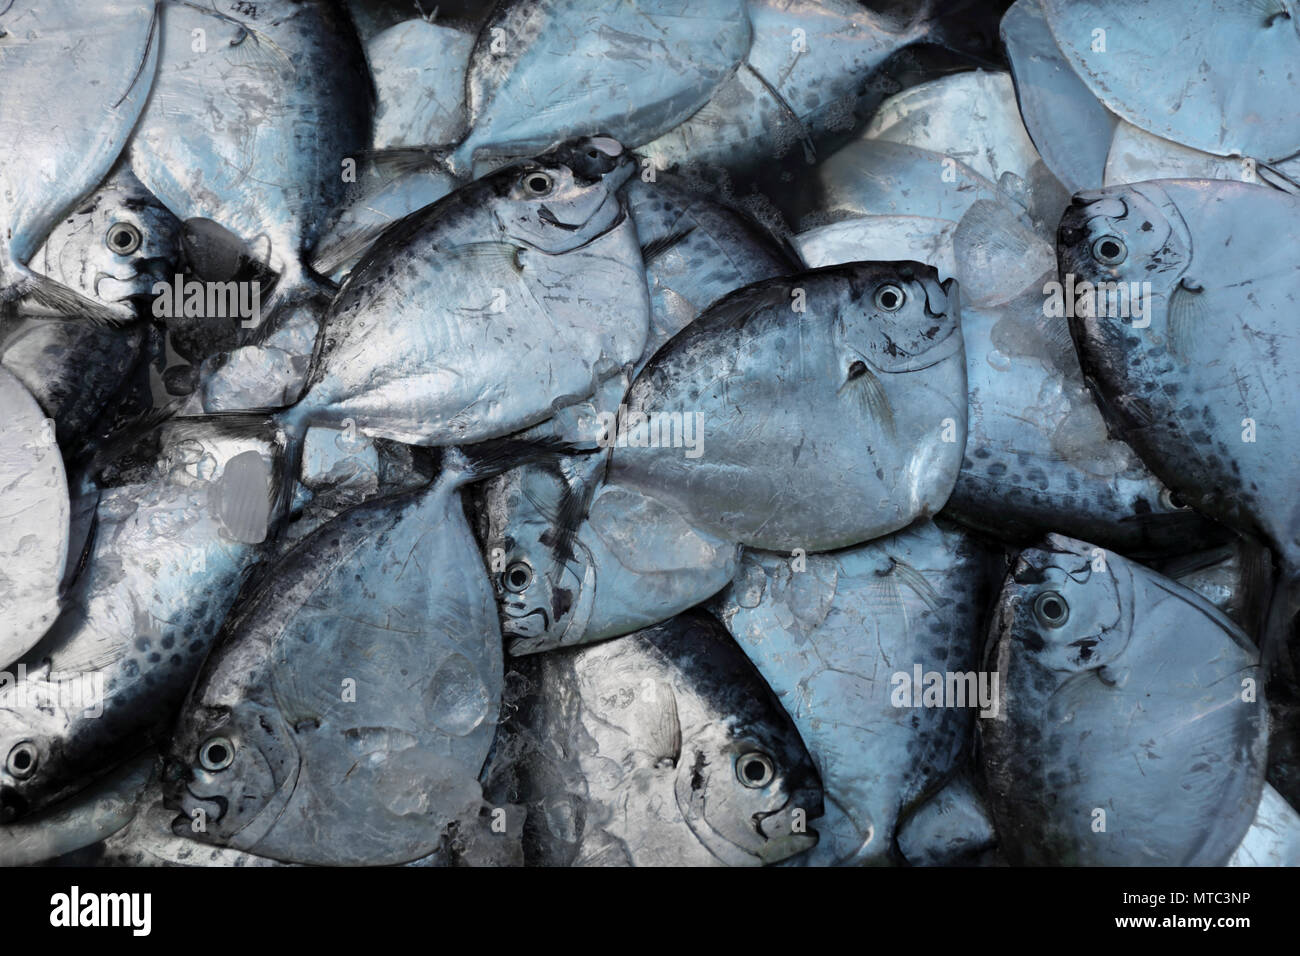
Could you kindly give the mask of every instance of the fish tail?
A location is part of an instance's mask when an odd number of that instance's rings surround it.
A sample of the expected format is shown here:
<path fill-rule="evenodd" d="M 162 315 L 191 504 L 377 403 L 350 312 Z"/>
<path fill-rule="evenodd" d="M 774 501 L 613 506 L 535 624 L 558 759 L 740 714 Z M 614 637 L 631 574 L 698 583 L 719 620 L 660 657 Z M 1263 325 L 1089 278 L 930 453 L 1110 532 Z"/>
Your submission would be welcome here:
<path fill-rule="evenodd" d="M 577 455 L 593 453 L 598 450 L 551 437 L 537 438 L 506 437 L 448 449 L 444 456 L 441 480 L 446 479 L 458 486 L 487 479 L 523 465 Z"/>
<path fill-rule="evenodd" d="M 260 345 L 283 324 L 283 320 L 301 307 L 308 307 L 323 312 L 335 295 L 337 288 L 332 281 L 296 260 L 292 260 L 286 267 L 268 298 L 260 307 L 261 317 L 257 325 L 249 333 L 245 345 Z"/>

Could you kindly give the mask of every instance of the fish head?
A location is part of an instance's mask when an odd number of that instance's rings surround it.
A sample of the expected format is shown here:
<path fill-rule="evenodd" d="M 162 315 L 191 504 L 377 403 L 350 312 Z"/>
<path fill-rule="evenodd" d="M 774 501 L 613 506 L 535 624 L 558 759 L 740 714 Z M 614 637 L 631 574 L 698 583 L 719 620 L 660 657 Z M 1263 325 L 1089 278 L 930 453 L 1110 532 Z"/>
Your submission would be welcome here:
<path fill-rule="evenodd" d="M 683 617 L 659 632 L 671 635 L 672 646 L 658 645 L 678 667 L 679 698 L 695 697 L 704 703 L 705 720 L 697 722 L 688 704 L 682 721 L 674 787 L 677 804 L 692 832 L 715 856 L 732 865 L 757 865 L 774 863 L 814 847 L 820 836 L 808 823 L 824 814 L 824 797 L 820 775 L 791 718 L 718 623 L 702 613 Z"/>
<path fill-rule="evenodd" d="M 275 821 L 296 784 L 301 759 L 294 741 L 295 728 L 290 726 L 276 706 L 249 697 L 239 701 L 208 688 L 187 706 L 173 737 L 163 777 L 167 807 L 180 811 L 173 823 L 174 833 L 207 842 L 244 848 L 252 846 Z"/>
<path fill-rule="evenodd" d="M 837 350 L 843 351 L 847 376 L 864 363 L 880 372 L 897 373 L 926 369 L 960 352 L 963 346 L 960 328 L 959 290 L 955 278 L 941 282 L 935 267 L 912 261 L 872 263 L 851 263 L 819 270 L 839 275 L 843 281 L 834 333 Z"/>
<path fill-rule="evenodd" d="M 1071 303 L 1071 313 L 1088 323 L 1088 328 L 1104 327 L 1108 338 L 1123 336 L 1130 319 L 1128 315 L 1090 314 L 1109 312 L 1108 291 L 1115 288 L 1117 305 L 1121 282 L 1126 296 L 1130 289 L 1149 290 L 1150 297 L 1168 301 L 1185 278 L 1192 259 L 1191 233 L 1175 202 L 1157 183 L 1140 183 L 1077 193 L 1060 220 L 1057 240 L 1059 278 L 1064 288 L 1073 288 L 1080 297 L 1082 282 L 1097 290 L 1094 303 Z M 1157 309 L 1149 317 L 1151 333 L 1164 334 L 1167 310 Z"/>
<path fill-rule="evenodd" d="M 59 706 L 56 687 L 43 681 L 27 680 L 7 687 L 0 696 L 0 768 L 0 825 L 14 822 L 41 808 L 60 796 L 68 781 L 77 771 L 69 769 L 65 741 L 67 735 L 62 731 L 76 715 Z"/>
<path fill-rule="evenodd" d="M 995 619 L 1000 659 L 1030 658 L 1042 669 L 1059 676 L 1093 671 L 1106 681 L 1110 668 L 1126 650 L 1132 634 L 1130 573 L 1122 558 L 1080 541 L 1051 533 L 1042 544 L 1021 552 L 1003 589 Z"/>
<path fill-rule="evenodd" d="M 155 283 L 172 280 L 180 259 L 180 222 L 165 206 L 134 178 L 126 180 L 119 177 L 86 201 L 52 231 L 37 262 L 47 275 L 89 298 L 126 308 L 151 296 Z"/>
<path fill-rule="evenodd" d="M 493 209 L 500 228 L 508 238 L 553 255 L 571 251 L 606 233 L 625 219 L 626 213 L 618 191 L 634 170 L 635 162 L 616 140 L 597 136 L 570 141 L 532 159 L 510 165 L 490 175 Z"/>

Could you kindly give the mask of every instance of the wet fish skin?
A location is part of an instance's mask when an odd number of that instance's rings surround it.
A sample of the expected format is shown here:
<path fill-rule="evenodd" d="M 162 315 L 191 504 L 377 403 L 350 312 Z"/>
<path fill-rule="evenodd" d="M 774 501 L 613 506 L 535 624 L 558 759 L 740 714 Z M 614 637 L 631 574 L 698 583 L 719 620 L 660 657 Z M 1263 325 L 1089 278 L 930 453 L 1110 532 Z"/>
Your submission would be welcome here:
<path fill-rule="evenodd" d="M 986 667 L 995 668 L 1000 678 L 999 717 L 980 720 L 982 767 L 1002 848 L 1013 865 L 1223 865 L 1250 827 L 1265 779 L 1268 721 L 1259 651 L 1233 622 L 1194 593 L 1112 552 L 1100 552 L 1090 544 L 1050 534 L 1041 545 L 1024 551 L 1007 578 L 990 626 Z"/>
<path fill-rule="evenodd" d="M 970 535 L 951 525 L 921 521 L 906 530 L 854 548 L 794 560 L 787 554 L 746 550 L 733 583 L 709 604 L 782 702 L 812 754 L 825 789 L 826 802 L 839 811 L 822 819 L 819 846 L 797 860 L 805 865 L 862 865 L 892 861 L 897 823 L 907 810 L 951 775 L 969 755 L 977 701 L 954 707 L 897 707 L 895 674 L 912 679 L 915 664 L 925 672 L 972 674 L 977 669 L 980 627 L 992 583 L 990 554 Z"/>
<path fill-rule="evenodd" d="M 460 176 L 468 175 L 478 154 L 530 155 L 570 136 L 589 134 L 611 135 L 630 148 L 647 142 L 691 116 L 744 58 L 753 36 L 742 0 L 638 0 L 612 7 L 587 0 L 511 0 L 498 6 L 479 32 L 466 82 L 470 132 L 449 157 L 451 168 Z"/>
<path fill-rule="evenodd" d="M 176 834 L 286 862 L 368 865 L 404 863 L 434 851 L 451 821 L 478 808 L 482 798 L 476 778 L 489 751 L 500 705 L 502 666 L 500 634 L 492 594 L 456 490 L 472 473 L 458 456 L 435 483 L 415 492 L 379 498 L 346 512 L 302 540 L 243 600 L 224 626 L 218 643 L 198 677 L 172 738 L 165 787 L 168 807 L 182 811 L 173 825 Z M 205 829 L 195 834 L 194 820 L 205 820 Z"/>
<path fill-rule="evenodd" d="M 84 4 L 69 0 L 13 0 L 0 13 L 0 47 L 5 61 L 6 108 L 0 122 L 0 237 L 0 305 L 10 308 L 22 296 L 61 315 L 111 323 L 121 320 L 121 313 L 33 271 L 32 257 L 59 221 L 104 180 L 127 142 L 151 88 L 158 57 L 156 0 L 100 0 L 89 19 Z M 82 65 L 74 71 L 66 68 L 70 56 Z"/>
<path fill-rule="evenodd" d="M 949 495 L 959 467 L 966 426 L 965 369 L 956 282 L 939 283 L 934 268 L 913 261 L 839 265 L 757 283 L 722 299 L 662 348 L 633 383 L 626 400 L 628 419 L 610 457 L 609 479 L 659 498 L 701 529 L 748 546 L 776 550 L 831 550 L 885 534 L 938 511 Z M 692 414 L 702 441 L 694 457 L 651 437 L 649 415 Z M 795 311 L 803 295 L 807 311 Z"/>
<path fill-rule="evenodd" d="M 1290 380 L 1300 363 L 1300 340 L 1293 332 L 1294 299 L 1300 290 L 1300 269 L 1291 252 L 1300 237 L 1300 200 L 1264 186 L 1209 180 L 1164 180 L 1079 194 L 1061 220 L 1058 248 L 1059 274 L 1080 283 L 1109 281 L 1150 283 L 1149 328 L 1134 328 L 1134 319 L 1077 315 L 1069 319 L 1084 371 L 1094 382 L 1104 413 L 1154 472 L 1188 504 L 1241 531 L 1261 536 L 1279 555 L 1290 577 L 1300 565 L 1300 506 L 1293 493 L 1300 466 L 1289 432 L 1300 415 L 1300 392 Z M 1123 260 L 1110 265 L 1094 256 L 1101 243 L 1114 243 Z"/>
<path fill-rule="evenodd" d="M 421 445 L 462 444 L 505 435 L 549 418 L 556 408 L 591 394 L 601 382 L 641 356 L 648 324 L 649 303 L 635 230 L 616 193 L 634 167 L 620 145 L 604 136 L 573 140 L 538 158 L 500 170 L 462 188 L 388 229 L 356 266 L 325 317 L 312 370 L 300 401 L 280 418 L 295 433 L 305 424 L 335 424 L 351 419 L 365 434 Z"/>
<path fill-rule="evenodd" d="M 39 810 L 79 790 L 151 742 L 160 742 L 250 568 L 257 562 L 272 521 L 282 448 L 273 429 L 190 420 L 166 423 L 83 479 L 98 499 L 93 537 L 83 568 L 64 597 L 62 612 L 44 636 L 20 661 L 27 675 L 0 688 L 0 748 L 8 761 L 0 776 L 0 810 L 7 822 Z M 74 675 L 80 684 L 60 683 L 58 675 Z M 21 750 L 29 755 L 20 767 L 12 758 Z"/>
<path fill-rule="evenodd" d="M 162 4 L 159 71 L 129 148 L 135 174 L 181 219 L 210 218 L 242 238 L 280 281 L 262 300 L 263 321 L 273 326 L 278 305 L 329 293 L 305 263 L 309 252 L 346 188 L 341 160 L 359 156 L 369 142 L 373 93 L 361 45 L 345 13 L 326 1 L 260 0 L 256 5 L 225 0 L 209 9 L 170 3 Z M 195 30 L 202 31 L 203 49 L 197 49 Z"/>
<path fill-rule="evenodd" d="M 807 751 L 779 702 L 716 620 L 701 611 L 691 611 L 663 624 L 600 644 L 539 655 L 512 664 L 531 689 L 507 724 L 514 737 L 515 766 L 489 766 L 485 771 L 487 793 L 515 781 L 514 767 L 521 766 L 534 788 L 520 796 L 529 809 L 524 831 L 525 860 L 530 864 L 644 866 L 699 865 L 754 866 L 779 862 L 814 847 L 818 839 L 811 823 L 823 814 L 821 784 Z M 747 786 L 741 778 L 747 770 L 754 775 Z"/>

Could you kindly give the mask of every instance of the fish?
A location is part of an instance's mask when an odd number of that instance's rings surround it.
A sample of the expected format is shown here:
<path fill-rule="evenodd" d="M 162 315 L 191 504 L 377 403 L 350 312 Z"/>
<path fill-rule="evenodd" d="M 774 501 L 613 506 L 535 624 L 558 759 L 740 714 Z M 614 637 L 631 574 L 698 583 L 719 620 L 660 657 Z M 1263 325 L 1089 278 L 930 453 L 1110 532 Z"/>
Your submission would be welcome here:
<path fill-rule="evenodd" d="M 35 271 L 30 261 L 54 227 L 103 181 L 125 147 L 151 89 L 158 58 L 156 0 L 100 0 L 89 19 L 85 4 L 70 0 L 12 0 L 0 12 L 0 54 L 4 62 L 7 107 L 0 122 L 0 261 L 0 306 L 11 312 L 24 299 L 64 316 L 111 324 L 121 321 L 121 312 Z M 82 67 L 69 71 L 66 64 L 74 58 Z"/>
<path fill-rule="evenodd" d="M 1107 150 L 1119 121 L 1093 94 L 1058 47 L 1047 22 L 1041 0 L 1016 0 L 1005 13 L 999 29 L 1015 86 L 1017 100 L 1025 127 L 1048 170 L 1072 193 L 1102 186 Z"/>
<path fill-rule="evenodd" d="M 1239 846 L 1226 863 L 1228 867 L 1259 866 L 1300 866 L 1300 814 L 1271 786 L 1265 784 L 1254 820 Z"/>
<path fill-rule="evenodd" d="M 232 612 L 194 685 L 171 740 L 163 786 L 177 835 L 286 862 L 329 865 L 386 865 L 407 862 L 434 852 L 451 822 L 477 813 L 483 799 L 477 777 L 488 755 L 500 711 L 503 673 L 501 638 L 491 586 L 464 514 L 458 488 L 486 474 L 460 450 L 452 449 L 437 480 L 416 491 L 375 498 L 318 527 L 277 562 Z"/>
<path fill-rule="evenodd" d="M 1092 380 L 1104 413 L 1129 444 L 1183 502 L 1241 532 L 1258 537 L 1273 550 L 1282 573 L 1265 643 L 1272 655 L 1295 608 L 1300 569 L 1300 504 L 1292 492 L 1300 479 L 1300 459 L 1293 450 L 1289 434 L 1300 413 L 1300 338 L 1294 328 L 1294 304 L 1300 294 L 1300 266 L 1292 252 L 1300 236 L 1300 199 L 1265 186 L 1217 180 L 1161 180 L 1078 194 L 1061 219 L 1057 265 L 1063 282 L 1114 283 L 1144 291 L 1143 317 L 1125 316 L 1110 298 L 1080 296 L 1069 322 L 1085 374 Z"/>
<path fill-rule="evenodd" d="M 906 261 L 834 266 L 755 283 L 720 300 L 666 344 L 635 379 L 612 431 L 608 479 L 661 499 L 698 528 L 727 540 L 762 549 L 819 551 L 845 547 L 895 531 L 942 508 L 955 482 L 966 425 L 965 368 L 957 284 L 952 278 L 941 284 L 932 266 Z M 687 426 L 695 430 L 694 448 L 684 446 Z"/>
<path fill-rule="evenodd" d="M 0 407 L 5 411 L 0 427 L 0 488 L 5 489 L 0 511 L 0 658 L 4 666 L 18 659 L 37 643 L 58 615 L 61 583 L 68 557 L 71 534 L 71 503 L 67 476 L 54 425 L 25 386 L 13 373 L 0 365 Z"/>
<path fill-rule="evenodd" d="M 332 297 L 332 287 L 309 269 L 308 257 L 330 211 L 344 195 L 346 170 L 369 145 L 373 91 L 360 42 L 345 14 L 331 3 L 260 0 L 255 4 L 226 0 L 209 8 L 175 2 L 161 5 L 161 48 L 156 79 L 129 146 L 134 174 L 180 219 L 209 218 L 240 237 L 279 279 L 261 303 L 258 328 L 274 328 L 280 313 L 307 299 Z"/>
<path fill-rule="evenodd" d="M 485 485 L 477 509 L 479 535 L 501 613 L 501 625 L 508 654 L 518 656 L 604 640 L 667 621 L 720 591 L 731 580 L 738 566 L 740 545 L 700 528 L 658 498 L 613 482 L 599 482 L 593 490 L 573 480 L 572 469 L 531 467 L 517 469 Z"/>
<path fill-rule="evenodd" d="M 838 819 L 824 818 L 819 846 L 799 859 L 808 865 L 861 865 L 891 861 L 898 822 L 915 803 L 945 782 L 969 756 L 975 713 L 981 705 L 971 683 L 969 698 L 947 706 L 916 707 L 911 690 L 914 667 L 924 674 L 975 674 L 980 650 L 978 632 L 993 584 L 990 554 L 968 534 L 953 526 L 925 520 L 895 534 L 853 548 L 802 557 L 746 549 L 733 583 L 708 604 L 783 704 L 812 755 L 823 784 L 826 802 L 838 808 Z"/>
<path fill-rule="evenodd" d="M 131 823 L 136 813 L 136 802 L 146 786 L 156 761 L 156 754 L 148 753 L 126 763 L 86 790 L 28 819 L 0 827 L 0 865 L 11 867 L 44 864 L 107 839 Z"/>
<path fill-rule="evenodd" d="M 470 176 L 475 160 L 532 155 L 565 139 L 585 135 L 608 135 L 630 148 L 646 143 L 692 116 L 743 61 L 753 37 L 743 0 L 632 0 L 612 6 L 585 0 L 513 0 L 499 5 L 481 28 L 470 59 L 465 92 L 470 132 L 446 158 L 457 177 Z"/>
<path fill-rule="evenodd" d="M 1012 865 L 1078 865 L 1213 866 L 1226 864 L 1252 823 L 1264 783 L 1269 728 L 1260 651 L 1237 625 L 1195 593 L 1134 562 L 1075 539 L 1049 534 L 1042 543 L 1022 552 L 1007 577 L 990 625 L 986 665 L 999 675 L 999 715 L 979 721 L 981 765 L 1001 846 Z"/>
<path fill-rule="evenodd" d="M 872 99 L 876 69 L 897 51 L 926 37 L 932 25 L 923 12 L 906 19 L 872 11 L 848 0 L 749 0 L 746 5 L 754 38 L 744 61 L 691 117 L 637 150 L 660 171 L 680 167 L 720 166 L 735 170 L 768 164 L 791 156 L 804 165 L 817 161 L 818 150 L 850 130 Z"/>
<path fill-rule="evenodd" d="M 525 689 L 506 722 L 507 743 L 498 749 L 510 758 L 485 768 L 485 790 L 493 802 L 510 792 L 527 808 L 523 828 L 524 857 L 529 865 L 620 866 L 756 866 L 776 863 L 812 849 L 819 839 L 811 823 L 823 814 L 822 786 L 804 743 L 773 693 L 716 620 L 698 609 L 612 641 L 526 658 L 510 665 Z"/>
<path fill-rule="evenodd" d="M 742 212 L 695 189 L 682 178 L 663 173 L 650 184 L 634 176 L 622 191 L 637 232 L 651 295 L 650 331 L 637 370 L 645 365 L 666 341 L 695 319 L 704 309 L 734 290 L 768 278 L 790 274 L 799 270 L 799 261 L 786 244 L 767 232 L 764 227 Z"/>
<path fill-rule="evenodd" d="M 1225 157 L 1203 152 L 1153 135 L 1121 119 L 1116 127 L 1107 157 L 1104 177 L 1099 187 L 1164 179 L 1222 179 L 1253 183 L 1263 183 L 1293 194 L 1300 191 L 1300 158 L 1273 164 L 1262 163 L 1252 157 Z"/>
<path fill-rule="evenodd" d="M 616 192 L 633 170 L 622 146 L 605 137 L 574 140 L 541 157 L 496 171 L 391 226 L 358 263 L 323 318 L 310 373 L 297 403 L 276 417 L 294 436 L 308 424 L 341 426 L 350 419 L 366 435 L 421 445 L 464 444 L 500 437 L 543 421 L 558 408 L 591 394 L 601 382 L 641 356 L 648 328 L 649 301 L 635 229 Z"/>
<path fill-rule="evenodd" d="M 957 483 L 943 513 L 965 525 L 1025 545 L 1051 531 L 1082 538 L 1131 556 L 1174 554 L 1228 540 L 1231 532 L 1196 511 L 1157 478 L 1125 441 L 1112 436 L 1082 372 L 1065 315 L 1046 315 L 1044 291 L 1055 278 L 1055 271 L 1040 275 L 1009 302 L 996 307 L 962 307 L 962 322 L 967 364 L 968 418 L 966 446 Z"/>
<path fill-rule="evenodd" d="M 371 147 L 376 150 L 442 146 L 457 143 L 468 133 L 465 80 L 477 34 L 449 25 L 418 18 L 395 24 L 370 38 L 366 44 L 366 55 L 376 91 L 376 103 Z"/>
<path fill-rule="evenodd" d="M 1300 154 L 1300 76 L 1291 66 L 1300 59 L 1300 11 L 1294 0 L 1224 3 L 1219 0 L 1143 0 L 1135 3 L 1106 0 L 1039 0 L 1051 33 L 1066 60 L 1094 96 L 1119 117 L 1155 135 L 1208 153 L 1256 157 L 1268 163 Z"/>
<path fill-rule="evenodd" d="M 0 822 L 11 823 L 73 794 L 153 743 L 161 743 L 223 619 L 257 561 L 277 516 L 282 446 L 272 428 L 187 419 L 168 421 L 92 456 L 77 482 L 77 496 L 94 500 L 93 526 L 76 574 L 63 595 L 62 610 L 43 637 L 12 666 L 0 690 L 0 749 L 6 760 L 0 775 Z"/>
<path fill-rule="evenodd" d="M 85 432 L 121 397 L 144 360 L 146 330 L 134 320 L 149 316 L 148 303 L 156 282 L 169 279 L 176 271 L 180 256 L 179 223 L 122 165 L 91 196 L 57 225 L 28 264 L 49 278 L 114 312 L 119 324 L 56 320 L 67 317 L 23 306 L 21 317 L 8 321 L 0 331 L 0 361 L 24 382 L 56 424 L 58 440 L 66 447 Z"/>

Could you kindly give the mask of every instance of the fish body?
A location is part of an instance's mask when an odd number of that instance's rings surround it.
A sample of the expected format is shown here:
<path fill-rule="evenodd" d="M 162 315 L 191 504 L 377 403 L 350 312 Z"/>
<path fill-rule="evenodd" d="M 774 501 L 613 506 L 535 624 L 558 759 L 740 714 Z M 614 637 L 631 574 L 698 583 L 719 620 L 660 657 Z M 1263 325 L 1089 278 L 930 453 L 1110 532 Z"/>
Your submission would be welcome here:
<path fill-rule="evenodd" d="M 779 862 L 815 847 L 818 838 L 811 824 L 823 811 L 821 784 L 804 744 L 776 698 L 716 620 L 697 610 L 660 625 L 600 644 L 539 655 L 512 665 L 529 688 L 508 724 L 510 762 L 489 767 L 485 773 L 489 794 L 509 786 L 526 806 L 524 857 L 529 864 L 596 866 L 754 866 Z"/>
<path fill-rule="evenodd" d="M 1024 551 L 1005 582 L 990 628 L 987 665 L 999 673 L 1001 698 L 998 717 L 980 720 L 982 767 L 1001 845 L 1012 864 L 1216 866 L 1226 863 L 1252 823 L 1264 781 L 1268 726 L 1259 651 L 1233 622 L 1194 593 L 1140 565 L 1077 540 L 1050 534 L 1043 545 Z"/>
<path fill-rule="evenodd" d="M 7 821 L 38 810 L 72 793 L 163 736 L 249 571 L 258 559 L 272 523 L 282 449 L 272 429 L 230 427 L 209 421 L 181 420 L 161 426 L 87 477 L 80 491 L 96 499 L 93 531 L 78 573 L 64 595 L 62 611 L 42 639 L 13 666 L 0 693 L 0 748 L 8 758 L 0 779 L 0 806 Z"/>
<path fill-rule="evenodd" d="M 454 463 L 436 482 L 415 492 L 378 498 L 347 511 L 301 540 L 241 602 L 226 624 L 186 703 L 169 751 L 173 768 L 166 781 L 167 805 L 182 812 L 173 825 L 176 834 L 286 862 L 353 865 L 402 863 L 427 855 L 440 844 L 448 824 L 480 807 L 479 773 L 490 748 L 500 706 L 502 674 L 501 640 L 493 595 L 463 512 L 457 488 L 470 472 Z"/>
<path fill-rule="evenodd" d="M 810 865 L 881 863 L 891 860 L 899 816 L 950 776 L 968 753 L 979 699 L 964 675 L 975 673 L 979 651 L 977 634 L 991 585 L 986 555 L 970 536 L 953 527 L 923 521 L 902 532 L 853 548 L 796 559 L 784 554 L 746 550 L 733 583 L 710 604 L 782 702 L 812 754 L 824 786 L 826 801 L 840 810 L 838 821 L 827 815 L 818 847 L 802 859 Z M 922 673 L 955 674 L 971 697 L 939 706 L 920 706 L 922 689 L 911 690 L 916 666 Z"/>
<path fill-rule="evenodd" d="M 848 264 L 756 283 L 721 300 L 664 346 L 631 386 L 610 463 L 610 478 L 663 500 L 705 531 L 748 546 L 776 550 L 830 550 L 889 533 L 942 508 L 955 479 L 966 430 L 965 371 L 956 283 L 939 283 L 932 267 L 913 262 Z M 695 424 L 698 442 L 693 451 L 672 435 L 676 415 Z"/>

